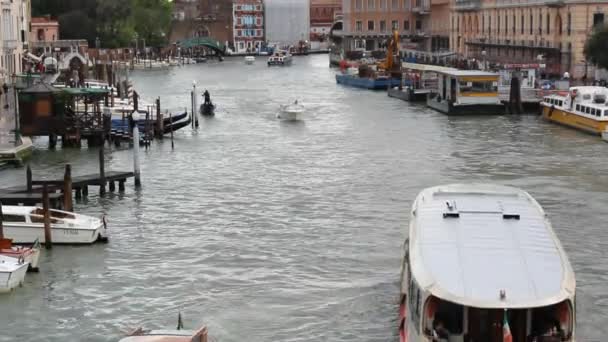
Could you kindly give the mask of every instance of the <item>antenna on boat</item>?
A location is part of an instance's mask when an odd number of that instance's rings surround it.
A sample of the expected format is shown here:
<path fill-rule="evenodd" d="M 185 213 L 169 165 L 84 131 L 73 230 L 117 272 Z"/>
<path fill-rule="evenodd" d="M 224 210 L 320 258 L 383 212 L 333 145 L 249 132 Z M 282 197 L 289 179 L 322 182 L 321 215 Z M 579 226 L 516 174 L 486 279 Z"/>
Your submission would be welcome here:
<path fill-rule="evenodd" d="M 183 323 L 181 313 L 182 312 L 178 312 L 178 319 L 177 330 L 179 330 L 183 329 Z"/>

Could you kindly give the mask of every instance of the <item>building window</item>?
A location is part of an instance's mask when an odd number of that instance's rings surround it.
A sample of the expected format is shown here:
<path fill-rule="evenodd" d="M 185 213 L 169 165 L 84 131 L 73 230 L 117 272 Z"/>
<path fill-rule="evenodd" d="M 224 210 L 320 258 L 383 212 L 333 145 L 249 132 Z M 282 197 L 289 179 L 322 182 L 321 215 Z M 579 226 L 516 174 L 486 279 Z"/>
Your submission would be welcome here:
<path fill-rule="evenodd" d="M 410 29 L 410 27 L 409 20 L 405 20 L 404 23 L 403 29 L 407 31 L 411 30 Z"/>
<path fill-rule="evenodd" d="M 370 9 L 374 9 L 375 7 L 375 0 L 368 0 L 367 8 Z"/>
<path fill-rule="evenodd" d="M 546 33 L 549 34 L 550 34 L 550 15 L 551 14 L 547 13 L 546 18 Z"/>
<path fill-rule="evenodd" d="M 490 37 L 491 35 L 491 26 L 492 16 L 490 16 L 492 15 L 488 16 L 488 33 Z"/>
<path fill-rule="evenodd" d="M 497 33 L 500 34 L 500 14 L 498 14 L 497 17 Z"/>
<path fill-rule="evenodd" d="M 570 36 L 571 32 L 571 13 L 568 13 L 567 16 L 567 35 Z"/>
<path fill-rule="evenodd" d="M 356 21 L 356 30 L 357 32 L 361 32 L 362 30 L 362 21 Z"/>
<path fill-rule="evenodd" d="M 357 11 L 361 11 L 362 9 L 362 1 L 364 0 L 356 0 L 355 3 L 355 8 Z"/>
<path fill-rule="evenodd" d="M 542 17 L 543 19 L 542 13 L 539 13 L 539 22 L 538 26 L 539 30 L 539 34 L 542 35 Z"/>
<path fill-rule="evenodd" d="M 422 21 L 420 20 L 416 20 L 416 28 L 417 32 L 418 30 L 422 30 Z"/>
<path fill-rule="evenodd" d="M 262 35 L 262 30 L 256 30 L 258 38 L 259 37 L 263 36 Z"/>
<path fill-rule="evenodd" d="M 392 0 L 392 9 L 395 10 L 399 8 L 399 0 Z"/>
<path fill-rule="evenodd" d="M 256 25 L 260 26 L 262 24 L 261 20 L 262 19 L 258 17 L 257 19 L 256 17 Z"/>
<path fill-rule="evenodd" d="M 387 8 L 386 3 L 387 0 L 380 0 L 379 3 L 379 9 L 381 9 L 382 10 Z"/>
<path fill-rule="evenodd" d="M 521 19 L 520 23 L 521 27 L 521 31 L 520 29 L 522 36 L 524 33 L 524 15 L 522 14 L 520 19 Z"/>
<path fill-rule="evenodd" d="M 241 30 L 237 30 L 237 36 L 240 37 L 242 36 L 242 31 Z"/>
<path fill-rule="evenodd" d="M 602 13 L 595 13 L 593 16 L 593 26 L 596 27 L 604 24 L 604 14 Z"/>
<path fill-rule="evenodd" d="M 481 22 L 482 30 L 482 34 L 486 33 L 485 32 L 485 15 L 482 15 L 481 20 L 482 18 L 482 24 Z"/>
<path fill-rule="evenodd" d="M 380 30 L 381 32 L 385 32 L 386 30 L 386 22 L 387 21 L 384 20 L 380 21 Z"/>
<path fill-rule="evenodd" d="M 505 13 L 505 19 L 504 23 L 505 25 L 505 29 L 504 31 L 506 36 L 508 33 L 508 17 Z"/>
<path fill-rule="evenodd" d="M 355 40 L 355 49 L 363 49 L 364 47 L 364 41 L 362 40 Z"/>
<path fill-rule="evenodd" d="M 398 30 L 399 30 L 399 21 L 395 20 L 394 19 L 391 23 L 391 27 L 393 31 Z"/>
<path fill-rule="evenodd" d="M 374 28 L 375 24 L 374 21 L 370 20 L 368 20 L 367 29 L 369 31 L 374 31 L 375 27 Z"/>
<path fill-rule="evenodd" d="M 533 14 L 530 14 L 530 18 L 529 27 L 530 35 L 534 34 L 533 33 Z"/>
<path fill-rule="evenodd" d="M 404 0 L 403 4 L 404 2 L 404 4 L 403 8 L 406 9 L 410 9 L 410 0 Z"/>

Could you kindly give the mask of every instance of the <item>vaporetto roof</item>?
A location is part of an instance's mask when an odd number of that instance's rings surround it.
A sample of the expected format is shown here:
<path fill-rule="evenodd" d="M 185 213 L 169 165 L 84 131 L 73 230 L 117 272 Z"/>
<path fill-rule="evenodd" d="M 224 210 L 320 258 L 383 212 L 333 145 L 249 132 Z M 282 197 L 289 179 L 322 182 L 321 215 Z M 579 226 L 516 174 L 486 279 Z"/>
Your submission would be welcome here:
<path fill-rule="evenodd" d="M 411 271 L 419 286 L 439 298 L 462 305 L 483 308 L 521 308 L 545 306 L 557 303 L 575 294 L 575 278 L 567 257 L 542 208 L 528 193 L 515 188 L 492 185 L 470 185 L 454 184 L 425 189 L 418 196 L 413 206 L 409 237 Z M 504 290 L 504 299 L 500 294 Z"/>

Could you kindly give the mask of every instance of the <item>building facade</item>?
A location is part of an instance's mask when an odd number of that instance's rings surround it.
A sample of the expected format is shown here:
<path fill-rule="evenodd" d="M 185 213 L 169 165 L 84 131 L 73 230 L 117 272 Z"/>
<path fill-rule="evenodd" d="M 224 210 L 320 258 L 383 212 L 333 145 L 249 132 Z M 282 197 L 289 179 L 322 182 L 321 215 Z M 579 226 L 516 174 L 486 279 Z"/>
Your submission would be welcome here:
<path fill-rule="evenodd" d="M 342 12 L 342 0 L 310 0 L 310 41 L 325 41 L 337 16 Z"/>
<path fill-rule="evenodd" d="M 235 0 L 233 4 L 233 16 L 232 20 L 233 24 L 233 44 L 235 53 L 241 53 L 258 52 L 263 46 L 265 42 L 264 27 L 264 6 L 262 0 Z"/>
<path fill-rule="evenodd" d="M 170 36 L 170 42 L 173 43 L 194 37 L 210 37 L 226 45 L 232 45 L 233 37 L 232 31 L 233 27 L 232 21 L 233 13 L 232 0 L 174 0 L 173 9 L 173 19 Z"/>
<path fill-rule="evenodd" d="M 296 45 L 299 41 L 308 40 L 310 33 L 310 4 L 309 0 L 264 0 L 265 14 L 265 32 L 267 41 L 271 44 L 290 45 Z"/>
<path fill-rule="evenodd" d="M 29 34 L 29 38 L 30 42 L 43 42 L 54 41 L 59 40 L 59 25 L 58 21 L 51 19 L 49 15 L 44 17 L 33 17 L 31 20 L 31 30 Z"/>
<path fill-rule="evenodd" d="M 0 31 L 0 37 L 2 41 L 0 59 L 0 71 L 5 82 L 8 82 L 11 75 L 22 73 L 23 67 L 23 56 L 29 45 L 29 41 L 30 35 L 29 31 L 30 23 L 30 4 L 29 0 L 16 0 L 9 2 L 2 2 L 0 20 L 2 27 Z"/>
<path fill-rule="evenodd" d="M 595 26 L 608 23 L 608 1 L 550 0 L 455 0 L 450 20 L 451 30 L 451 46 L 462 57 L 492 63 L 506 64 L 511 63 L 534 63 L 546 65 L 545 72 L 550 75 L 561 75 L 567 70 L 573 78 L 580 79 L 586 77 L 591 78 L 596 70 L 585 61 L 583 50 L 588 36 Z"/>
<path fill-rule="evenodd" d="M 447 50 L 449 46 L 449 26 L 446 26 L 445 21 L 449 21 L 449 0 L 343 0 L 344 28 L 343 34 L 344 38 L 344 50 L 363 50 L 370 51 L 383 49 L 386 42 L 395 31 L 399 32 L 401 49 L 407 53 L 424 53 L 429 54 L 442 49 Z"/>

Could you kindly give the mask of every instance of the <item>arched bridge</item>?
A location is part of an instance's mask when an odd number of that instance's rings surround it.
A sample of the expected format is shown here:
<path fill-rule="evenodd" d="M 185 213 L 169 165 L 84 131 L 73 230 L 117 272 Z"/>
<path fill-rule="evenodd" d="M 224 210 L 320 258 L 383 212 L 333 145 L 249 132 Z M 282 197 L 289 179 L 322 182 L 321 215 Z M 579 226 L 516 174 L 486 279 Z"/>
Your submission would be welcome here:
<path fill-rule="evenodd" d="M 198 47 L 202 46 L 207 47 L 214 50 L 220 54 L 225 54 L 225 45 L 216 40 L 210 37 L 195 37 L 180 41 L 177 45 L 183 49 L 186 48 Z"/>

